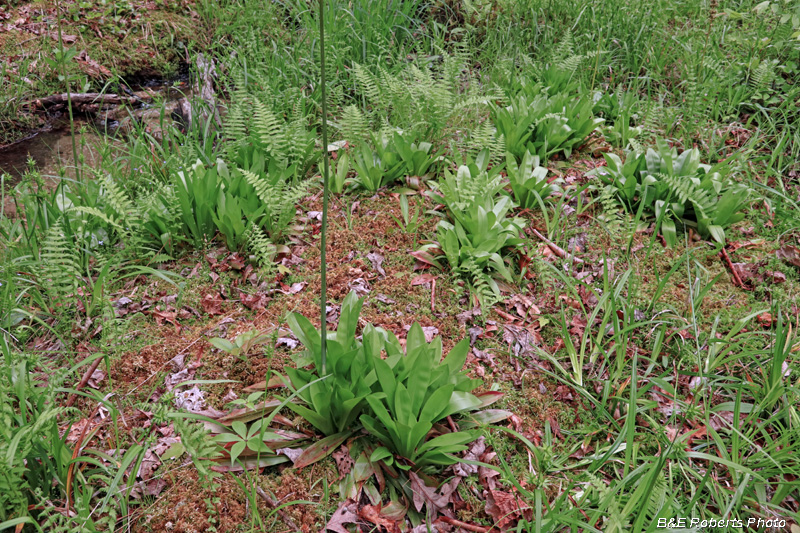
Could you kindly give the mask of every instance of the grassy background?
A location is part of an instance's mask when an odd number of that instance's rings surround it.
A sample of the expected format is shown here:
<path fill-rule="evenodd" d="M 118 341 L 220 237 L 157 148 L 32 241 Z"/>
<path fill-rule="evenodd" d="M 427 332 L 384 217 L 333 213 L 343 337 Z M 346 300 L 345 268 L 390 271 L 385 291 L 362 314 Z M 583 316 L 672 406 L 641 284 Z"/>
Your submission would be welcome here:
<path fill-rule="evenodd" d="M 337 155 L 378 148 L 373 133 L 400 130 L 443 156 L 421 188 L 428 191 L 462 160 L 488 148 L 494 165 L 505 161 L 505 147 L 494 133 L 492 104 L 507 105 L 510 96 L 539 80 L 574 99 L 587 98 L 605 122 L 572 152 L 540 161 L 559 182 L 559 194 L 533 209 L 514 212 L 559 248 L 573 250 L 584 262 L 574 265 L 527 231 L 517 252 L 504 254 L 514 279 L 468 323 L 457 316 L 477 305 L 472 279 L 450 268 L 435 270 L 436 284 L 420 284 L 411 252 L 437 238 L 439 196 L 411 193 L 407 213 L 398 197 L 410 192 L 403 182 L 366 194 L 349 166 L 342 174 L 354 180 L 331 200 L 328 291 L 335 307 L 360 277 L 370 282 L 363 319 L 403 337 L 413 321 L 437 329 L 448 349 L 463 336 L 476 335 L 466 371 L 505 395 L 500 406 L 516 416 L 484 433 L 499 475 L 494 486 L 477 474 L 463 480 L 453 510 L 456 518 L 487 529 L 495 524 L 521 531 L 654 531 L 660 518 L 786 519 L 782 531 L 798 525 L 798 255 L 798 91 L 800 8 L 793 2 L 642 0 L 632 7 L 629 1 L 470 0 L 329 0 L 325 22 L 331 140 L 349 142 Z M 60 11 L 65 32 L 80 31 L 79 44 L 121 78 L 134 76 L 144 64 L 131 50 L 144 32 L 156 39 L 142 51 L 157 72 L 168 72 L 177 58 L 201 50 L 217 58 L 225 120 L 221 131 L 203 123 L 185 133 L 165 125 L 161 139 L 141 129 L 103 152 L 99 170 L 69 168 L 53 177 L 31 171 L 12 192 L 24 219 L 0 216 L 0 382 L 5 432 L 0 440 L 3 526 L 28 515 L 29 530 L 121 529 L 249 531 L 319 531 L 350 493 L 331 457 L 303 471 L 280 467 L 214 477 L 206 459 L 213 448 L 201 428 L 184 420 L 164 386 L 171 358 L 190 352 L 202 365 L 196 373 L 210 406 L 222 409 L 229 398 L 293 362 L 292 351 L 271 341 L 240 358 L 211 347 L 209 337 L 277 330 L 293 310 L 315 319 L 319 285 L 319 160 L 320 115 L 319 28 L 313 1 L 210 0 L 142 9 L 119 2 L 81 4 L 64 0 Z M 666 247 L 652 226 L 604 195 L 591 169 L 604 165 L 603 154 L 653 147 L 659 138 L 681 150 L 697 148 L 704 163 L 728 162 L 725 178 L 752 188 L 745 219 L 726 230 L 727 247 L 680 232 L 678 245 Z M 244 165 L 246 148 L 256 147 L 294 170 L 273 184 L 271 207 L 291 215 L 259 246 L 246 236 L 232 243 L 215 231 L 198 236 L 181 217 L 181 175 Z M 18 120 L 20 101 L 66 88 L 44 57 L 52 57 L 52 43 L 27 48 L 6 36 L 3 115 Z M 181 435 L 186 455 L 159 461 L 153 479 L 167 482 L 163 494 L 130 497 L 138 476 L 123 474 L 166 434 Z M 92 426 L 81 460 L 87 471 L 69 474 L 70 422 Z M 105 380 L 65 404 L 93 357 L 102 357 Z M 519 499 L 507 521 L 485 504 L 493 490 Z M 753 273 L 736 286 L 722 252 Z M 79 17 L 107 12 L 102 40 Z M 90 82 L 73 61 L 62 64 L 73 87 Z M 220 208 L 217 193 L 204 195 L 190 213 Z M 257 284 L 237 270 L 233 251 L 250 260 Z M 290 505 L 282 515 L 258 495 L 257 488 Z M 506 326 L 526 330 L 534 342 L 517 345 Z M 377 276 L 368 253 L 382 253 L 386 276 Z M 127 450 L 118 463 L 103 455 L 111 449 Z M 142 311 L 120 312 L 122 296 Z M 253 309 L 243 302 L 263 294 L 264 305 Z M 70 518 L 59 510 L 71 502 L 78 514 Z M 102 423 L 94 409 L 102 404 L 109 417 Z M 57 189 L 45 187 L 45 178 L 59 178 Z M 427 518 L 410 512 L 407 526 Z M 53 13 L 41 19 L 53 31 Z M 261 168 L 262 180 L 278 174 Z M 402 496 L 384 492 L 384 503 Z"/>

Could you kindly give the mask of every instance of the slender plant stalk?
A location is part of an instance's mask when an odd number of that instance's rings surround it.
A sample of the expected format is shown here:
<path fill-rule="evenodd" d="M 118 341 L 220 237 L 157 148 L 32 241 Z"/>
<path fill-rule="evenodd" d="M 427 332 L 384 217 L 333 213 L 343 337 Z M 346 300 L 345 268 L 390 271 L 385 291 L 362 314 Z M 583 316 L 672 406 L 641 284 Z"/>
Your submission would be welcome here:
<path fill-rule="evenodd" d="M 321 262 L 320 266 L 321 284 L 320 304 L 321 324 L 321 355 L 322 375 L 326 374 L 326 362 L 327 358 L 326 347 L 327 336 L 326 289 L 326 258 L 327 236 L 327 216 L 329 196 L 329 170 L 327 124 L 326 72 L 325 65 L 324 14 L 324 0 L 319 0 L 320 53 L 321 79 L 322 121 L 323 179 L 323 203 L 321 237 Z"/>
<path fill-rule="evenodd" d="M 61 3 L 60 0 L 57 3 L 57 27 L 59 46 L 61 74 L 63 76 L 66 86 L 68 105 L 68 111 L 72 149 L 75 168 L 76 181 L 81 182 L 80 166 L 78 158 L 74 125 L 73 111 L 71 103 L 71 87 L 69 78 L 66 69 L 66 65 L 63 60 L 64 56 L 64 47 L 62 35 L 61 10 Z"/>

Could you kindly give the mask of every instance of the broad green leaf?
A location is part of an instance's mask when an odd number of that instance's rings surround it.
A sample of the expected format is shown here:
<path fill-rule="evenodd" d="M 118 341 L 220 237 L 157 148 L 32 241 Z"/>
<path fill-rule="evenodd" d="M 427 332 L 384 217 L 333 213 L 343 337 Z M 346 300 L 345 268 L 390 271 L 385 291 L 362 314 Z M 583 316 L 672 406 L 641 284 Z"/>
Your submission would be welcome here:
<path fill-rule="evenodd" d="M 464 338 L 453 347 L 445 358 L 442 364 L 446 365 L 452 377 L 462 370 L 469 352 L 469 339 Z"/>
<path fill-rule="evenodd" d="M 374 450 L 370 457 L 370 462 L 377 462 L 381 461 L 391 464 L 392 460 L 392 454 L 386 447 L 382 446 Z"/>
<path fill-rule="evenodd" d="M 470 393 L 466 392 L 456 391 L 451 394 L 450 400 L 444 412 L 440 416 L 441 418 L 458 413 L 475 409 L 481 406 L 481 401 L 476 397 Z"/>
<path fill-rule="evenodd" d="M 720 226 L 716 225 L 711 225 L 707 227 L 709 233 L 715 241 L 721 244 L 725 244 L 725 233 L 724 229 Z"/>
<path fill-rule="evenodd" d="M 217 338 L 213 338 L 208 341 L 214 346 L 219 349 L 228 353 L 233 352 L 237 347 L 227 339 Z"/>
<path fill-rule="evenodd" d="M 302 417 L 313 426 L 325 435 L 330 435 L 335 433 L 336 429 L 330 417 L 323 416 L 308 408 L 294 403 L 288 403 L 287 407 Z"/>
<path fill-rule="evenodd" d="M 460 446 L 473 441 L 480 436 L 480 430 L 470 430 L 468 431 L 462 431 L 444 434 L 430 440 L 423 444 L 419 449 L 420 453 L 439 447 Z"/>
<path fill-rule="evenodd" d="M 510 411 L 498 409 L 489 409 L 465 415 L 466 421 L 460 421 L 459 427 L 463 429 L 470 429 L 474 427 L 486 425 L 495 424 L 511 417 L 513 413 Z"/>
<path fill-rule="evenodd" d="M 449 384 L 434 392 L 427 401 L 419 416 L 419 421 L 424 421 L 435 422 L 443 418 L 442 414 L 448 409 L 455 385 Z"/>
<path fill-rule="evenodd" d="M 234 444 L 231 448 L 229 453 L 231 462 L 235 463 L 238 457 L 246 447 L 246 441 L 239 441 Z"/>

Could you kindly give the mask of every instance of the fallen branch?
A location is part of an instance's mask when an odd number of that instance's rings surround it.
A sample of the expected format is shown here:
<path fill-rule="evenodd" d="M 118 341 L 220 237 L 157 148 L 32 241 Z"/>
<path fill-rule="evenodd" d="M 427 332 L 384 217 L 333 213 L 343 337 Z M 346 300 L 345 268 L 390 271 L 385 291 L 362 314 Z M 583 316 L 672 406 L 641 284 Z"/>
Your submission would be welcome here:
<path fill-rule="evenodd" d="M 435 294 L 436 282 L 436 278 L 433 278 L 432 282 L 431 283 L 431 311 L 434 312 L 435 310 Z"/>
<path fill-rule="evenodd" d="M 446 523 L 460 528 L 469 531 L 476 533 L 488 533 L 492 528 L 487 527 L 469 523 L 459 520 L 445 516 L 442 516 L 438 519 Z"/>
<path fill-rule="evenodd" d="M 733 278 L 734 285 L 741 288 L 746 289 L 746 288 L 732 262 L 724 247 L 723 247 L 720 253 L 720 257 L 724 259 L 732 274 Z"/>
<path fill-rule="evenodd" d="M 103 355 L 99 355 L 93 362 L 88 369 L 77 386 L 76 385 L 75 391 L 69 397 L 66 404 L 67 407 L 71 407 L 76 399 L 76 392 L 86 386 L 92 375 L 99 365 L 103 359 Z"/>
<path fill-rule="evenodd" d="M 580 259 L 569 253 L 562 248 L 557 245 L 544 236 L 535 228 L 531 228 L 532 233 L 538 238 L 546 244 L 557 256 L 563 259 L 569 259 L 573 262 L 581 264 L 585 262 Z"/>
<path fill-rule="evenodd" d="M 256 491 L 259 496 L 263 499 L 270 508 L 274 510 L 280 515 L 291 530 L 296 531 L 302 531 L 293 521 L 283 510 L 277 501 L 268 495 L 264 490 L 259 487 L 256 487 Z"/>
<path fill-rule="evenodd" d="M 75 444 L 72 455 L 72 459 L 68 469 L 66 484 L 66 496 L 67 494 L 66 506 L 67 512 L 71 511 L 71 493 L 72 495 L 71 487 L 74 477 L 74 471 L 76 464 L 76 460 L 84 443 L 84 439 L 86 436 L 87 430 L 90 424 L 90 420 L 96 416 L 102 404 L 100 402 L 92 413 L 86 420 L 79 437 Z M 98 357 L 97 361 L 103 358 Z"/>
<path fill-rule="evenodd" d="M 99 104 L 116 105 L 135 100 L 131 97 L 122 96 L 115 94 L 93 93 L 61 93 L 42 98 L 34 99 L 27 104 L 43 108 L 66 104 L 71 100 L 73 106 L 92 104 Z"/>

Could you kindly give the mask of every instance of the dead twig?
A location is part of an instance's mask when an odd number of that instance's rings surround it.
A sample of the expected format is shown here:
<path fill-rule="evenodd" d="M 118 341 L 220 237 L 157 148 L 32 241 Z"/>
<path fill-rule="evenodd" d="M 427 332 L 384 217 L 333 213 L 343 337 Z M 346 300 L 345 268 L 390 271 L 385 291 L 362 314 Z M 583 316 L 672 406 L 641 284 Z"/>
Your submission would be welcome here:
<path fill-rule="evenodd" d="M 291 530 L 296 531 L 302 531 L 287 514 L 279 507 L 279 503 L 270 496 L 262 489 L 260 487 L 256 487 L 256 491 L 258 495 L 262 498 L 269 507 L 274 510 L 280 515 Z"/>
<path fill-rule="evenodd" d="M 71 407 L 76 399 L 76 392 L 86 386 L 92 375 L 99 365 L 103 358 L 100 354 L 93 362 L 87 370 L 78 384 L 75 389 L 75 392 L 71 393 L 67 401 L 66 407 Z"/>
<path fill-rule="evenodd" d="M 576 257 L 554 243 L 547 238 L 543 235 L 535 228 L 531 228 L 532 233 L 543 242 L 559 257 L 563 259 L 568 259 L 576 263 L 582 264 L 585 262 L 581 259 Z"/>
<path fill-rule="evenodd" d="M 728 254 L 724 247 L 723 247 L 719 255 L 726 263 L 732 274 L 733 278 L 734 285 L 741 288 L 746 288 L 740 277 L 737 272 Z"/>
<path fill-rule="evenodd" d="M 431 283 L 431 312 L 435 311 L 435 294 L 436 282 L 436 278 L 434 278 Z"/>
<path fill-rule="evenodd" d="M 465 530 L 477 533 L 488 533 L 492 528 L 487 527 L 469 523 L 459 520 L 445 516 L 441 516 L 439 519 L 444 522 L 450 525 L 456 526 Z"/>
<path fill-rule="evenodd" d="M 92 413 L 86 420 L 79 437 L 75 444 L 70 464 L 68 470 L 66 482 L 66 494 L 67 498 L 66 503 L 66 508 L 68 512 L 71 510 L 71 503 L 72 484 L 74 477 L 74 470 L 76 466 L 76 460 L 84 443 L 84 439 L 88 428 L 91 423 L 91 419 L 95 417 L 99 411 L 102 404 L 100 402 Z M 97 361 L 103 358 L 98 357 Z"/>
<path fill-rule="evenodd" d="M 450 428 L 453 433 L 457 433 L 458 432 L 458 428 L 455 423 L 452 417 L 453 416 L 447 416 L 447 421 Z"/>
<path fill-rule="evenodd" d="M 65 104 L 71 100 L 73 106 L 79 105 L 96 104 L 108 104 L 115 105 L 133 100 L 132 98 L 115 94 L 91 93 L 62 93 L 32 100 L 30 103 L 42 108 L 52 107 L 50 106 Z"/>

